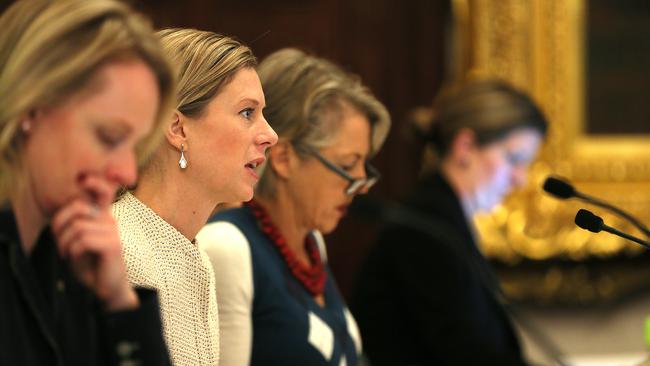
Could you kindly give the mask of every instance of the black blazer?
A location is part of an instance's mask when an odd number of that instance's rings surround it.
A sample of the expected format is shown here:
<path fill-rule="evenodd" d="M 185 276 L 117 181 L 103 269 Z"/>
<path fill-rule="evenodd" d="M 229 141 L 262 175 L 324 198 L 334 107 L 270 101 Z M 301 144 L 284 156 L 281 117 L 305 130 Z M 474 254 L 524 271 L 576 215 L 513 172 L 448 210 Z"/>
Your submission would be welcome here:
<path fill-rule="evenodd" d="M 497 298 L 499 287 L 491 268 L 477 248 L 458 198 L 444 178 L 437 173 L 423 180 L 405 207 L 404 213 L 386 227 L 362 269 L 353 302 L 353 311 L 361 329 L 365 352 L 373 366 L 392 365 L 454 365 L 493 366 L 525 365 L 520 350 L 520 346 L 510 321 Z"/>
<path fill-rule="evenodd" d="M 141 306 L 135 310 L 106 313 L 93 293 L 77 280 L 63 260 L 58 256 L 54 239 L 48 227 L 41 234 L 30 256 L 25 255 L 20 244 L 15 219 L 10 209 L 0 207 L 0 365 L 104 366 L 130 364 L 163 366 L 171 364 L 163 337 L 156 291 L 141 289 L 137 291 Z"/>

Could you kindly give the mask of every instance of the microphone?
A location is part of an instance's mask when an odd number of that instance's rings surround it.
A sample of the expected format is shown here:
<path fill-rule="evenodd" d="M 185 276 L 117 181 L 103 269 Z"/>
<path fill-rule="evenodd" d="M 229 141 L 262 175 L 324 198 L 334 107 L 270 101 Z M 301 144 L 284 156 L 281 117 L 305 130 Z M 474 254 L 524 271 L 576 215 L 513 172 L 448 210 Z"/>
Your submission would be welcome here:
<path fill-rule="evenodd" d="M 581 228 L 592 232 L 597 233 L 601 231 L 605 231 L 637 243 L 649 249 L 650 249 L 650 243 L 641 239 L 620 231 L 605 224 L 602 218 L 585 209 L 580 209 L 575 216 L 575 224 Z"/>
<path fill-rule="evenodd" d="M 542 188 L 548 193 L 559 199 L 567 199 L 575 197 L 581 200 L 609 210 L 621 217 L 627 220 L 640 230 L 643 233 L 650 238 L 650 231 L 636 219 L 629 214 L 618 208 L 597 198 L 587 195 L 578 191 L 567 181 L 559 177 L 551 177 L 546 178 Z"/>
<path fill-rule="evenodd" d="M 598 233 L 603 229 L 604 223 L 602 218 L 585 209 L 580 209 L 577 213 L 575 217 L 575 224 L 581 228 L 590 231 L 594 233 Z"/>
<path fill-rule="evenodd" d="M 546 192 L 551 194 L 557 198 L 562 199 L 567 199 L 575 196 L 576 194 L 575 188 L 568 182 L 557 177 L 548 177 L 543 184 L 543 188 Z"/>

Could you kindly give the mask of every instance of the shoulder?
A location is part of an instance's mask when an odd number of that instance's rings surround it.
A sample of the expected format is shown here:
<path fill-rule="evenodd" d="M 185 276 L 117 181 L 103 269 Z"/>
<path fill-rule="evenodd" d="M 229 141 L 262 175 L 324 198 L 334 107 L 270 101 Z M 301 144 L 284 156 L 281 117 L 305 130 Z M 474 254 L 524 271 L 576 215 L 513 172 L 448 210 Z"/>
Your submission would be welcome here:
<path fill-rule="evenodd" d="M 145 232 L 141 218 L 136 206 L 133 203 L 130 194 L 126 194 L 119 200 L 114 203 L 111 208 L 113 216 L 116 222 L 119 232 L 121 240 L 124 246 L 129 246 L 135 243 L 145 241 Z"/>
<path fill-rule="evenodd" d="M 255 219 L 250 209 L 246 206 L 236 208 L 228 209 L 217 213 L 208 220 L 208 224 L 216 222 L 220 222 L 224 221 L 233 223 L 237 226 L 243 226 L 253 224 L 255 224 Z"/>
<path fill-rule="evenodd" d="M 136 286 L 155 287 L 155 255 L 149 243 L 149 239 L 146 234 L 146 225 L 141 219 L 140 215 L 131 202 L 123 197 L 112 205 L 112 213 L 117 225 L 122 246 L 122 252 L 126 267 L 129 281 Z"/>
<path fill-rule="evenodd" d="M 220 221 L 210 223 L 203 227 L 196 237 L 199 247 L 208 257 L 214 273 L 216 289 L 221 315 L 227 317 L 234 311 L 239 311 L 250 308 L 253 294 L 253 282 L 252 255 L 247 238 L 239 228 L 230 222 Z"/>
<path fill-rule="evenodd" d="M 210 223 L 203 227 L 196 237 L 199 247 L 208 257 L 214 273 L 217 284 L 217 291 L 224 291 L 224 287 L 239 286 L 245 283 L 247 288 L 252 282 L 253 260 L 250 245 L 248 239 L 242 230 L 232 223 L 224 221 L 219 221 Z"/>
<path fill-rule="evenodd" d="M 203 227 L 196 237 L 200 248 L 207 253 L 212 262 L 224 262 L 234 260 L 240 260 L 246 257 L 250 258 L 250 251 L 248 239 L 239 227 L 232 223 L 227 221 L 218 221 L 209 223 Z"/>
<path fill-rule="evenodd" d="M 137 212 L 130 204 L 123 199 L 122 199 L 112 204 L 112 213 L 117 225 L 121 242 L 123 246 L 123 250 L 126 255 L 134 251 L 142 250 L 141 245 L 139 245 L 147 242 L 146 231 L 144 225 Z"/>
<path fill-rule="evenodd" d="M 258 225 L 256 220 L 251 211 L 248 207 L 244 206 L 239 208 L 231 209 L 220 212 L 212 217 L 199 233 L 197 237 L 200 247 L 204 250 L 212 257 L 216 255 L 233 255 L 244 252 L 251 253 L 255 253 L 259 251 L 261 243 L 265 238 Z"/>
<path fill-rule="evenodd" d="M 126 193 L 113 203 L 111 208 L 113 216 L 118 222 L 125 218 L 137 216 L 137 208 L 133 201 L 133 197 L 130 193 Z"/>

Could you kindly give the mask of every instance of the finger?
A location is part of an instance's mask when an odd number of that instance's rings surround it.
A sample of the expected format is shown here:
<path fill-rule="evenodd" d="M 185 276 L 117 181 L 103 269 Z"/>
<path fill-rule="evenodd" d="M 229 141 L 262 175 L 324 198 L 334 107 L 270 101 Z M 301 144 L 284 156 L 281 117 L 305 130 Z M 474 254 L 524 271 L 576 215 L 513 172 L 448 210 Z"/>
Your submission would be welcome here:
<path fill-rule="evenodd" d="M 75 258 L 69 261 L 70 266 L 73 270 L 76 276 L 88 286 L 89 288 L 95 288 L 97 279 L 96 274 L 98 265 L 98 261 L 96 256 L 89 254 L 81 253 L 83 254 L 76 255 Z"/>
<path fill-rule="evenodd" d="M 114 219 L 111 215 L 106 215 L 97 218 L 91 217 L 75 217 L 61 230 L 55 234 L 60 255 L 63 257 L 69 257 L 68 247 L 78 240 L 92 236 L 96 237 L 102 241 L 106 241 L 111 244 L 104 249 L 121 252 L 121 245 L 116 225 Z"/>
<path fill-rule="evenodd" d="M 93 224 L 87 219 L 83 219 L 79 218 L 79 219 L 74 220 L 61 231 L 56 236 L 59 253 L 62 257 L 66 258 L 70 256 L 70 249 L 74 242 L 78 241 L 84 233 L 94 228 Z"/>
<path fill-rule="evenodd" d="M 94 209 L 91 204 L 80 199 L 77 199 L 64 206 L 56 212 L 51 222 L 51 227 L 53 232 L 57 237 L 73 220 L 81 218 L 90 218 L 94 216 Z"/>
<path fill-rule="evenodd" d="M 86 192 L 93 202 L 97 204 L 102 208 L 109 207 L 113 201 L 116 193 L 116 187 L 104 179 L 93 175 L 88 175 L 83 178 L 80 183 L 82 188 Z"/>
<path fill-rule="evenodd" d="M 118 278 L 125 278 L 126 272 L 123 260 L 121 254 L 121 246 L 114 243 L 120 243 L 108 233 L 107 230 L 100 228 L 95 228 L 95 230 L 85 230 L 75 237 L 73 241 L 69 243 L 68 248 L 67 259 L 79 279 L 85 282 L 88 286 L 95 287 L 99 284 L 95 281 L 106 282 L 103 284 L 112 287 L 110 277 L 114 278 L 114 274 L 121 273 Z"/>
<path fill-rule="evenodd" d="M 73 235 L 74 239 L 68 244 L 68 262 L 76 277 L 94 291 L 101 300 L 109 302 L 115 306 L 119 303 L 130 306 L 137 305 L 137 299 L 130 298 L 124 294 L 134 292 L 128 283 L 126 270 L 122 255 L 122 248 L 115 226 L 91 222 L 90 226 L 82 225 L 72 227 L 80 230 L 79 234 Z"/>
<path fill-rule="evenodd" d="M 68 243 L 69 250 L 68 254 L 72 259 L 77 258 L 81 255 L 89 253 L 101 257 L 121 257 L 121 247 L 119 239 L 114 231 L 109 228 L 96 225 L 93 223 L 83 223 L 75 226 L 74 229 L 79 231 L 71 232 Z"/>

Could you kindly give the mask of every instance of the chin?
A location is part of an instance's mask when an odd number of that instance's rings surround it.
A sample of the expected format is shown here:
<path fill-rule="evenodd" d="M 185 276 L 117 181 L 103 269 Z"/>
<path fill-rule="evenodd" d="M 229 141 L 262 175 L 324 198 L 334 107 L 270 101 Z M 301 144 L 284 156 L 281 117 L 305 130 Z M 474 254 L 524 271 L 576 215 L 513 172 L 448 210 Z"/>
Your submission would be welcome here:
<path fill-rule="evenodd" d="M 321 226 L 317 228 L 321 233 L 325 235 L 329 234 L 334 231 L 337 227 L 339 222 L 337 219 L 336 221 L 328 223 L 327 223 L 324 225 L 319 225 Z"/>
<path fill-rule="evenodd" d="M 52 202 L 48 202 L 40 205 L 42 208 L 42 212 L 41 212 L 45 217 L 50 218 L 59 210 L 59 208 L 63 206 L 65 204 L 60 204 Z"/>
<path fill-rule="evenodd" d="M 230 197 L 226 202 L 247 202 L 253 199 L 254 191 L 252 187 L 250 186 L 246 186 L 248 187 L 244 187 Z"/>

